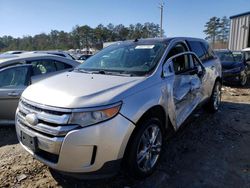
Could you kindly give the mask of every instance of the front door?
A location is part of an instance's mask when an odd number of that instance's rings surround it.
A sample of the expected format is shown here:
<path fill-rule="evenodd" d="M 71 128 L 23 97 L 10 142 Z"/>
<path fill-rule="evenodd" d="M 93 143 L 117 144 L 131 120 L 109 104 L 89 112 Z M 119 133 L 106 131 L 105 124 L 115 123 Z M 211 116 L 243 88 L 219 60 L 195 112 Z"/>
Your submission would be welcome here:
<path fill-rule="evenodd" d="M 29 85 L 30 81 L 30 70 L 31 66 L 29 65 L 22 65 L 20 66 L 14 66 L 6 68 L 0 70 L 0 121 L 13 121 L 15 118 L 15 112 L 17 108 L 19 100 L 20 97 L 25 88 Z"/>
<path fill-rule="evenodd" d="M 205 69 L 201 66 L 194 64 L 193 58 L 194 54 L 187 52 L 175 56 L 171 58 L 168 62 L 171 66 L 173 70 L 172 79 L 172 88 L 168 88 L 172 90 L 172 98 L 170 101 L 172 108 L 172 114 L 174 117 L 172 120 L 177 128 L 180 126 L 193 111 L 197 105 L 201 102 L 202 98 L 202 77 L 203 79 Z"/>

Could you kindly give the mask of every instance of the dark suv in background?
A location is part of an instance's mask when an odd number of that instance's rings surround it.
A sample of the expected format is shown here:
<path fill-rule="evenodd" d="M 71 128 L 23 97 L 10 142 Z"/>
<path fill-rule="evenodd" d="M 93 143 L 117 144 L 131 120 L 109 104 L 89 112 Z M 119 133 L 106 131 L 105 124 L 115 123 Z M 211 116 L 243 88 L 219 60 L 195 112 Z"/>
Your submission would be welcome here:
<path fill-rule="evenodd" d="M 242 86 L 244 86 L 247 84 L 248 76 L 248 70 L 247 66 L 244 62 L 243 59 L 238 59 L 237 61 L 233 53 L 229 50 L 224 49 L 222 50 L 215 50 L 216 55 L 218 56 L 221 62 L 222 66 L 222 73 L 223 81 L 226 83 L 236 83 Z"/>

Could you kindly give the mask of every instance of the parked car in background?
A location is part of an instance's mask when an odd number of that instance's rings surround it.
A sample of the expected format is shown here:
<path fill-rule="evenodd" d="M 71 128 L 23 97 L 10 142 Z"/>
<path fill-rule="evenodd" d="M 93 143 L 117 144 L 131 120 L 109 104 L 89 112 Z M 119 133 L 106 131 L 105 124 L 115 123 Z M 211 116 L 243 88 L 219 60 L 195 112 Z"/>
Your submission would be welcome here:
<path fill-rule="evenodd" d="M 233 55 L 232 51 L 228 50 L 215 50 L 216 55 L 218 56 L 220 60 L 222 65 L 222 69 L 223 81 L 226 83 L 231 83 L 233 82 L 238 84 L 242 86 L 244 86 L 247 84 L 248 76 L 248 68 L 245 63 L 241 60 L 242 61 L 236 61 Z"/>
<path fill-rule="evenodd" d="M 81 55 L 77 60 L 78 62 L 83 63 L 90 57 L 93 55 Z"/>
<path fill-rule="evenodd" d="M 55 55 L 63 57 L 68 59 L 75 60 L 75 58 L 67 52 L 62 51 L 58 50 L 50 50 L 48 51 L 36 51 L 26 52 L 29 53 L 43 53 Z"/>
<path fill-rule="evenodd" d="M 248 67 L 248 74 L 250 74 L 250 48 L 246 48 L 242 50 L 243 56 L 244 61 L 245 63 Z"/>
<path fill-rule="evenodd" d="M 187 38 L 169 38 L 165 39 L 142 39 L 117 43 L 104 49 L 79 66 L 73 71 L 57 75 L 29 86 L 22 95 L 16 115 L 16 129 L 18 138 L 22 146 L 37 159 L 60 172 L 72 176 L 89 178 L 93 176 L 105 177 L 116 174 L 122 162 L 130 175 L 139 178 L 144 178 L 154 172 L 161 156 L 165 138 L 171 130 L 177 130 L 198 105 L 205 103 L 211 112 L 217 111 L 221 101 L 221 65 L 206 41 L 201 39 Z"/>
<path fill-rule="evenodd" d="M 29 85 L 48 77 L 59 73 L 73 68 L 79 64 L 78 62 L 57 56 L 48 54 L 27 54 L 23 53 L 25 54 L 21 54 L 5 57 L 7 58 L 0 58 L 0 120 L 0 124 L 14 124 L 15 113 L 18 103 L 20 97 L 25 88 Z"/>

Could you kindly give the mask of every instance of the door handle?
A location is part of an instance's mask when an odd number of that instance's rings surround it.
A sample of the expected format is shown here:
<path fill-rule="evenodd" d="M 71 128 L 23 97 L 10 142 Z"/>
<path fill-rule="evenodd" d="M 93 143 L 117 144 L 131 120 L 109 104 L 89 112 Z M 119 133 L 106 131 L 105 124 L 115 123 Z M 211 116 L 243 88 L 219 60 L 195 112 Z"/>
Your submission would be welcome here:
<path fill-rule="evenodd" d="M 10 96 L 14 97 L 19 96 L 19 93 L 13 92 L 9 93 L 8 92 L 8 96 Z"/>

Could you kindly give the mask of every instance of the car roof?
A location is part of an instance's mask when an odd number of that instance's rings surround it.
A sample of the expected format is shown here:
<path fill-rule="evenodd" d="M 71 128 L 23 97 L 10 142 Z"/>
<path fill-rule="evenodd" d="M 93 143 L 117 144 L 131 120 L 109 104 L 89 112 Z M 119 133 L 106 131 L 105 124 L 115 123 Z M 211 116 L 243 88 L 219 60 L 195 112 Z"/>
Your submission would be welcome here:
<path fill-rule="evenodd" d="M 242 51 L 250 51 L 250 47 L 248 48 L 242 49 Z"/>
<path fill-rule="evenodd" d="M 138 42 L 138 44 L 157 43 L 163 43 L 167 44 L 171 42 L 169 41 L 176 40 L 180 40 L 195 41 L 199 41 L 203 42 L 205 41 L 204 39 L 188 37 L 170 37 L 168 38 L 149 38 L 143 39 L 145 38 L 139 39 L 129 40 L 116 42 L 115 44 L 126 43 Z"/>
<path fill-rule="evenodd" d="M 40 53 L 42 54 L 38 53 L 23 53 L 21 54 L 5 55 L 0 57 L 0 63 L 7 61 L 13 60 L 17 60 L 21 58 L 23 59 L 27 58 L 40 57 L 46 57 L 50 56 L 57 57 L 56 55 L 44 54 Z"/>
<path fill-rule="evenodd" d="M 10 55 L 2 56 L 0 58 L 0 67 L 3 67 L 7 66 L 12 65 L 14 61 L 21 60 L 20 63 L 22 63 L 22 59 L 24 61 L 27 59 L 38 58 L 51 58 L 63 61 L 64 62 L 73 65 L 77 66 L 78 62 L 73 60 L 62 57 L 55 55 L 51 54 L 35 53 L 23 53 L 21 54 Z"/>

